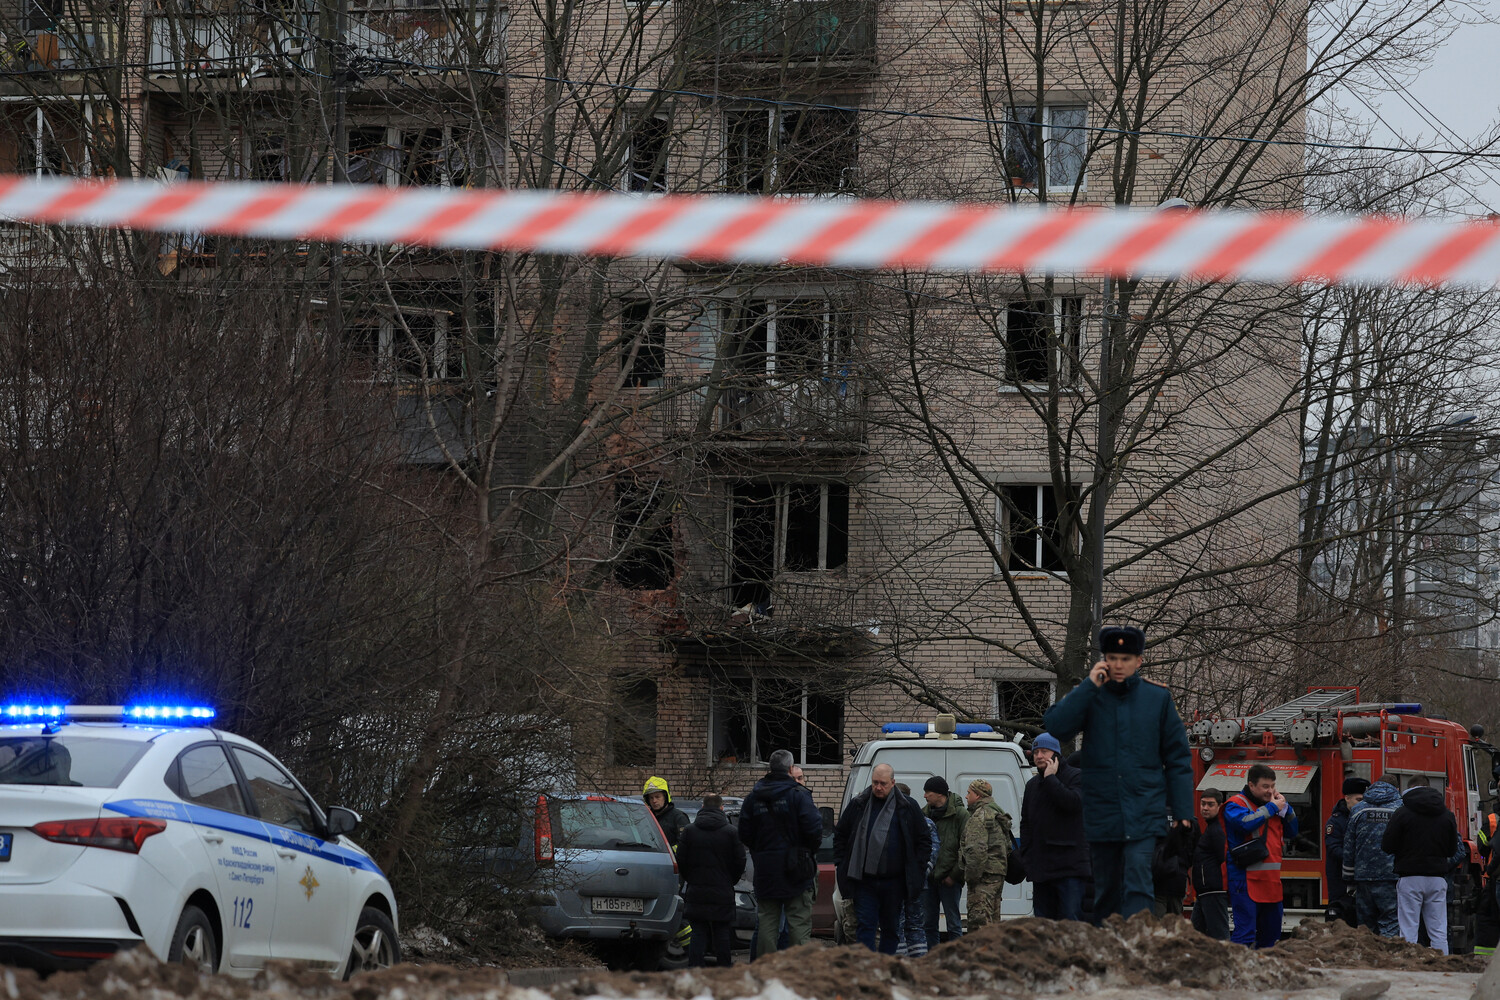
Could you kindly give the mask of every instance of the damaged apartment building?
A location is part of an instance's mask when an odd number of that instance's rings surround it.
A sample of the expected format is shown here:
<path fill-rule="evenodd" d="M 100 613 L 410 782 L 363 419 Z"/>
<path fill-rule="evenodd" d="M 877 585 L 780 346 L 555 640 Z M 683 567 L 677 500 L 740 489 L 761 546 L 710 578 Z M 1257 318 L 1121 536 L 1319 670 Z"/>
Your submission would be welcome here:
<path fill-rule="evenodd" d="M 407 460 L 438 468 L 480 437 L 473 402 L 519 390 L 510 484 L 563 484 L 577 492 L 548 516 L 548 532 L 570 518 L 566 586 L 585 588 L 614 641 L 607 749 L 594 774 L 604 789 L 636 793 L 647 774 L 664 774 L 679 793 L 745 793 L 774 749 L 792 749 L 821 805 L 836 805 L 852 750 L 891 719 L 928 720 L 934 712 L 1033 724 L 1058 692 L 1069 634 L 1089 633 L 1088 507 L 1097 470 L 1101 347 L 1106 335 L 1129 347 L 1151 399 L 1124 386 L 1110 418 L 1123 423 L 1157 405 L 1127 441 L 1132 470 L 1110 502 L 1107 603 L 1132 619 L 1205 617 L 1205 593 L 1162 588 L 1184 565 L 1152 544 L 1213 519 L 1217 546 L 1271 552 L 1295 535 L 1295 504 L 1281 487 L 1297 470 L 1296 422 L 1279 418 L 1286 373 L 1265 359 L 1296 361 L 1295 318 L 1271 292 L 1175 304 L 1091 276 L 926 274 L 732 264 L 708 246 L 704 264 L 428 251 L 419 248 L 276 244 L 177 233 L 156 243 L 156 272 L 189 282 L 262 268 L 302 275 L 309 327 L 340 339 L 377 382 L 446 398 L 445 450 L 414 432 Z M 20 172 L 334 183 L 760 195 L 776 201 L 840 197 L 1157 204 L 1169 195 L 1196 195 L 1181 165 L 1241 178 L 1244 203 L 1294 204 L 1299 151 L 1203 148 L 1120 117 L 1125 107 L 1188 132 L 1195 117 L 1282 93 L 1269 52 L 1297 43 L 1301 15 L 1236 1 L 1214 5 L 1243 45 L 1201 35 L 1195 4 L 1162 0 L 1159 38 L 1175 38 L 1171 85 L 1112 72 L 1114 35 L 1135 29 L 1096 16 L 1089 0 L 999 0 L 983 3 L 900 0 L 576 0 L 519 6 L 488 0 L 21 0 L 6 10 L 0 169 Z M 48 232 L 10 227 L 6 263 L 44 258 Z M 1202 66 L 1241 65 L 1236 92 L 1216 95 Z M 1224 468 L 1180 491 L 1201 454 L 1223 455 Z M 1238 339 L 1249 325 L 1265 332 L 1252 362 Z M 1220 504 L 1238 506 L 1237 518 L 1206 518 Z M 1211 367 L 1229 388 L 1204 387 Z"/>

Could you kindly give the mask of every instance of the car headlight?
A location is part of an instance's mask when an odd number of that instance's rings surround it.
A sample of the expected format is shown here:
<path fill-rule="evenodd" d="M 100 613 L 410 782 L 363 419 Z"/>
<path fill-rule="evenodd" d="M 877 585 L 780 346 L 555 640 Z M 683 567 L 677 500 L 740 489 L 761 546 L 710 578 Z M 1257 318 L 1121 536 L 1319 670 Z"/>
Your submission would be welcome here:
<path fill-rule="evenodd" d="M 756 905 L 752 895 L 748 893 L 744 893 L 740 892 L 735 894 L 736 908 L 752 909 Z"/>

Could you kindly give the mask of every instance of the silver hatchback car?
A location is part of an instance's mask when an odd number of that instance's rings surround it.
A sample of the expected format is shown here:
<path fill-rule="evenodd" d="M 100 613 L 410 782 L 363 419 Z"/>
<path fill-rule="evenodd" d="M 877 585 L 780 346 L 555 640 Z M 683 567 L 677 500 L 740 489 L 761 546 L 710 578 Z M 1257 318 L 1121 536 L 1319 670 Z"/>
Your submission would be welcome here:
<path fill-rule="evenodd" d="M 644 969 L 655 969 L 682 920 L 677 862 L 658 823 L 642 799 L 594 795 L 541 795 L 523 819 L 520 842 L 512 856 L 522 869 L 530 868 L 535 903 L 529 910 L 548 936 L 620 944 L 624 958 Z"/>

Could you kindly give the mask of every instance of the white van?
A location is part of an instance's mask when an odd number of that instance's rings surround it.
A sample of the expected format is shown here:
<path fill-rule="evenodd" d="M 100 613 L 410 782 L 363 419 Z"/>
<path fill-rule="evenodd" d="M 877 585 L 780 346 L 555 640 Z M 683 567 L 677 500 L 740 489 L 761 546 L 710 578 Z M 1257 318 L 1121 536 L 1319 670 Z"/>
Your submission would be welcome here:
<path fill-rule="evenodd" d="M 964 800 L 970 781 L 981 778 L 990 782 L 997 805 L 1011 817 L 1013 834 L 1019 832 L 1021 800 L 1026 782 L 1036 773 L 1021 746 L 983 724 L 956 724 L 953 715 L 939 715 L 934 723 L 885 723 L 881 737 L 865 744 L 856 752 L 842 801 L 843 805 L 869 787 L 871 770 L 878 762 L 891 765 L 897 782 L 909 785 L 918 804 L 925 807 L 921 789 L 928 778 L 938 774 L 945 778 L 953 794 Z M 1002 899 L 1002 919 L 1032 915 L 1032 885 L 1027 881 L 1018 886 L 1006 885 Z M 966 892 L 961 902 L 961 912 L 966 913 Z M 836 913 L 840 897 L 835 889 Z"/>

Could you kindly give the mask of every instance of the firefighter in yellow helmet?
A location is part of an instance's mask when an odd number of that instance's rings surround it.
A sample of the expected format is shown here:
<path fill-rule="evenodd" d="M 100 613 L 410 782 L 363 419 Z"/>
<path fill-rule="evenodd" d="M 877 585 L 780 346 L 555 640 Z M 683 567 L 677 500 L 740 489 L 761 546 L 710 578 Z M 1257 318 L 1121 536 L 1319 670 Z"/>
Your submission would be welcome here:
<path fill-rule="evenodd" d="M 644 784 L 642 794 L 645 801 L 659 823 L 673 851 L 677 849 L 680 833 L 691 823 L 687 815 L 673 805 L 667 783 L 662 777 L 652 776 Z"/>

